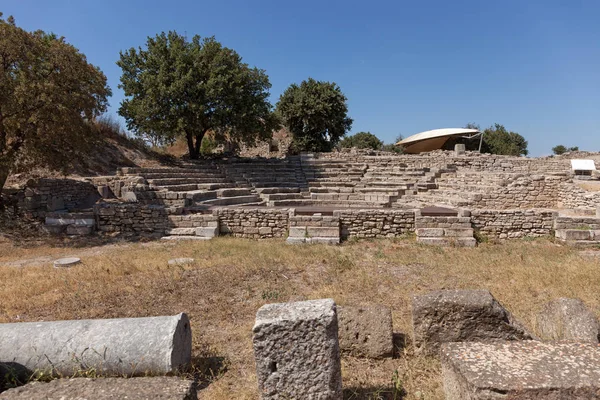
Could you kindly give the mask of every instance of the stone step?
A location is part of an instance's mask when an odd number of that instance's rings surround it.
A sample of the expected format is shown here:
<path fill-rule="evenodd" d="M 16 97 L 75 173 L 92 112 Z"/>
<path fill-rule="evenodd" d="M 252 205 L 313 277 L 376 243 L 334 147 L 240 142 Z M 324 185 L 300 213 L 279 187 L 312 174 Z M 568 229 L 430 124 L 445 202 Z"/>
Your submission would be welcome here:
<path fill-rule="evenodd" d="M 148 179 L 148 184 L 155 186 L 159 186 L 166 187 L 170 185 L 192 184 L 207 183 L 224 183 L 228 181 L 225 177 L 215 177 L 213 178 L 174 178 L 152 179 Z"/>
<path fill-rule="evenodd" d="M 188 172 L 172 172 L 150 173 L 146 173 L 141 175 L 148 180 L 153 179 L 170 179 L 193 178 L 222 178 L 223 174 L 219 171 L 211 172 L 212 173 L 204 172 L 197 172 L 192 171 Z"/>
<path fill-rule="evenodd" d="M 150 188 L 154 190 L 167 190 L 173 192 L 181 192 L 198 190 L 198 184 L 191 183 L 193 184 L 182 184 L 165 186 L 155 185 L 150 185 Z"/>
<path fill-rule="evenodd" d="M 464 237 L 454 237 L 450 238 L 442 237 L 417 237 L 417 242 L 422 244 L 431 245 L 450 247 L 450 246 L 459 247 L 476 247 L 476 239 L 471 237 L 472 238 Z"/>
<path fill-rule="evenodd" d="M 281 200 L 298 199 L 302 199 L 305 197 L 300 193 L 274 193 L 272 194 L 263 194 L 262 197 L 267 201 Z"/>
<path fill-rule="evenodd" d="M 197 185 L 198 189 L 210 190 L 214 190 L 224 188 L 230 188 L 238 186 L 234 184 L 229 182 L 225 182 L 227 183 L 202 183 Z"/>
<path fill-rule="evenodd" d="M 216 191 L 217 197 L 221 198 L 226 197 L 246 196 L 252 194 L 251 190 L 247 188 L 227 188 L 223 189 L 220 189 Z"/>
<path fill-rule="evenodd" d="M 259 203 L 263 200 L 257 195 L 245 195 L 247 196 L 242 196 L 226 197 L 209 200 L 204 201 L 196 204 L 201 204 L 207 206 L 225 206 L 242 204 L 247 203 Z"/>
<path fill-rule="evenodd" d="M 299 193 L 301 188 L 297 187 L 266 187 L 264 188 L 257 188 L 255 189 L 257 193 L 262 194 L 267 194 L 286 193 Z"/>

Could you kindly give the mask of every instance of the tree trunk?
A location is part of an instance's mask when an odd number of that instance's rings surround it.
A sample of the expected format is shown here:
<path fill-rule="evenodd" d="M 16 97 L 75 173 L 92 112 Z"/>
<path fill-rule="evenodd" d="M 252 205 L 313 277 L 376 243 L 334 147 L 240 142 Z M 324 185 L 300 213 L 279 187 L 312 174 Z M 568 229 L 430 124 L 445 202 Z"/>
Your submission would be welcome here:
<path fill-rule="evenodd" d="M 201 133 L 196 135 L 195 149 L 196 153 L 196 154 L 200 155 L 201 144 L 204 134 L 204 132 Z"/>
<path fill-rule="evenodd" d="M 199 157 L 199 153 L 196 149 L 194 145 L 193 137 L 191 133 L 186 133 L 186 136 L 190 159 L 198 159 Z"/>
<path fill-rule="evenodd" d="M 7 180 L 9 173 L 9 168 L 0 166 L 0 210 L 4 209 L 4 205 L 2 195 L 3 188 Z"/>

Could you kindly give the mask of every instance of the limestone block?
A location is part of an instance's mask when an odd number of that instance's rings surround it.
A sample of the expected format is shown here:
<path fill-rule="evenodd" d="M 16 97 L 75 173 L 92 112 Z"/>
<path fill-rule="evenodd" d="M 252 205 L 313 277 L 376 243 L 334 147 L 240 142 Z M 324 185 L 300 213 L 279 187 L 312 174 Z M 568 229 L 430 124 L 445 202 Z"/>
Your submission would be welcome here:
<path fill-rule="evenodd" d="M 197 236 L 208 238 L 212 238 L 218 236 L 219 230 L 220 229 L 216 226 L 212 226 L 214 227 L 201 227 L 195 228 L 194 234 Z"/>
<path fill-rule="evenodd" d="M 500 399 L 523 400 L 542 399 L 551 400 L 574 399 L 598 399 L 600 392 L 600 346 L 589 343 L 546 343 L 534 341 L 508 342 L 500 342 L 491 343 L 449 343 L 444 345 L 441 350 L 442 369 L 445 395 L 446 400 L 481 400 Z"/>
<path fill-rule="evenodd" d="M 196 228 L 185 228 L 181 227 L 179 228 L 175 228 L 167 230 L 166 233 L 168 235 L 195 235 L 196 233 Z"/>
<path fill-rule="evenodd" d="M 319 237 L 307 238 L 306 241 L 307 243 L 318 244 L 325 244 L 332 245 L 339 244 L 340 242 L 340 238 L 339 236 L 337 237 Z"/>
<path fill-rule="evenodd" d="M 306 238 L 304 237 L 291 237 L 291 236 L 286 239 L 286 243 L 289 244 L 302 244 L 306 243 Z"/>
<path fill-rule="evenodd" d="M 473 238 L 473 229 L 471 228 L 457 228 L 453 229 L 444 229 L 444 236 L 449 237 L 465 237 L 469 238 L 469 237 Z"/>
<path fill-rule="evenodd" d="M 298 238 L 305 238 L 307 233 L 306 226 L 293 226 L 289 228 L 289 237 Z"/>
<path fill-rule="evenodd" d="M 416 235 L 419 237 L 443 237 L 444 235 L 444 229 L 440 228 L 420 228 L 416 229 Z"/>
<path fill-rule="evenodd" d="M 413 296 L 412 313 L 413 337 L 416 349 L 431 354 L 436 354 L 442 343 L 451 342 L 498 340 L 524 340 L 533 339 L 532 335 L 528 333 L 522 324 L 518 321 L 486 290 L 444 290 L 432 292 L 424 295 Z"/>
<path fill-rule="evenodd" d="M 539 332 L 543 339 L 554 340 L 588 341 L 597 343 L 599 338 L 600 328 L 599 323 L 595 315 L 580 299 L 568 298 L 561 298 L 545 304 L 537 317 L 537 325 Z"/>
<path fill-rule="evenodd" d="M 11 323 L 0 324 L 0 361 L 10 361 L 32 371 L 72 376 L 74 372 L 93 368 L 99 373 L 134 376 L 154 373 L 167 374 L 191 362 L 191 328 L 187 317 L 184 313 L 172 316 L 114 319 Z"/>
<path fill-rule="evenodd" d="M 417 237 L 417 242 L 428 245 L 444 246 L 467 247 L 476 247 L 477 243 L 475 238 L 457 237 L 440 237 L 442 238 L 434 237 Z"/>
<path fill-rule="evenodd" d="M 338 328 L 335 302 L 331 299 L 324 299 L 291 303 L 269 304 L 262 307 L 258 310 L 253 331 L 253 344 L 256 361 L 256 370 L 260 395 L 264 399 L 323 399 L 342 400 L 341 368 L 338 339 Z"/>
<path fill-rule="evenodd" d="M 391 357 L 393 354 L 393 337 L 392 316 L 390 308 L 382 306 L 358 307 L 346 306 L 342 307 L 338 305 L 337 309 L 339 330 L 338 330 L 340 349 L 368 357 L 375 358 Z"/>
<path fill-rule="evenodd" d="M 98 400 L 112 400 L 116 399 L 139 400 L 155 399 L 160 400 L 197 400 L 196 384 L 191 380 L 183 379 L 179 377 L 138 377 L 136 378 L 83 378 L 61 379 L 54 380 L 47 383 L 41 382 L 33 382 L 26 385 L 8 390 L 0 394 L 0 400 L 26 400 L 35 399 L 58 400 L 93 399 Z"/>
<path fill-rule="evenodd" d="M 589 230 L 567 229 L 561 230 L 555 230 L 555 236 L 562 240 L 593 240 L 593 231 Z"/>
<path fill-rule="evenodd" d="M 339 227 L 318 227 L 308 226 L 307 229 L 307 233 L 308 237 L 339 237 Z"/>
<path fill-rule="evenodd" d="M 66 229 L 67 236 L 68 235 L 76 235 L 81 236 L 90 235 L 92 232 L 92 227 L 88 226 L 68 225 Z"/>

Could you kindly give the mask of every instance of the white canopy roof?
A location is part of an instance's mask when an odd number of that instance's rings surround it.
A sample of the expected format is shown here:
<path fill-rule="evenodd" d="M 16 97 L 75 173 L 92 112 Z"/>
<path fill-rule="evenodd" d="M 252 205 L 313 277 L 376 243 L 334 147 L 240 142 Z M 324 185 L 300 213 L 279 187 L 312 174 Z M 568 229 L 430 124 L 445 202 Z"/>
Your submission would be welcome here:
<path fill-rule="evenodd" d="M 480 133 L 477 129 L 455 128 L 445 128 L 443 129 L 439 129 L 422 132 L 408 137 L 397 143 L 397 145 L 402 145 L 406 153 L 417 153 L 439 149 L 441 148 L 448 139 L 453 136 L 457 136 L 461 135 L 472 136 Z"/>

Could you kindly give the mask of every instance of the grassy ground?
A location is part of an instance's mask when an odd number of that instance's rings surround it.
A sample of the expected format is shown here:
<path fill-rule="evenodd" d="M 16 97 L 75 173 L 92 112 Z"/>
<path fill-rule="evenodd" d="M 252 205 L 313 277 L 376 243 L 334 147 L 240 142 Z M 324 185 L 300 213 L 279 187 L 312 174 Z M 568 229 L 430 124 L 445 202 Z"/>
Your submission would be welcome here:
<path fill-rule="evenodd" d="M 406 345 L 398 348 L 398 358 L 376 361 L 344 356 L 342 361 L 345 399 L 443 399 L 439 363 L 434 359 L 414 356 L 410 342 L 410 295 L 445 288 L 487 288 L 503 304 L 535 331 L 535 315 L 543 303 L 558 297 L 579 297 L 596 311 L 600 311 L 600 277 L 597 258 L 584 255 L 573 249 L 544 240 L 507 242 L 502 244 L 483 244 L 475 249 L 425 247 L 414 243 L 414 239 L 350 242 L 338 247 L 316 246 L 289 246 L 278 240 L 251 241 L 228 238 L 219 238 L 208 242 L 164 243 L 143 243 L 82 249 L 67 249 L 41 246 L 26 248 L 0 242 L 0 322 L 148 316 L 187 312 L 192 322 L 194 359 L 209 381 L 200 394 L 200 399 L 257 399 L 251 336 L 256 310 L 265 303 L 332 297 L 340 305 L 385 304 L 393 309 L 394 332 L 407 335 Z M 84 264 L 70 269 L 53 269 L 47 260 L 54 257 L 81 254 Z M 168 267 L 167 260 L 174 257 L 194 257 L 197 263 L 184 267 Z M 35 260 L 20 268 L 6 265 L 25 258 Z M 407 394 L 398 397 L 400 387 Z"/>

